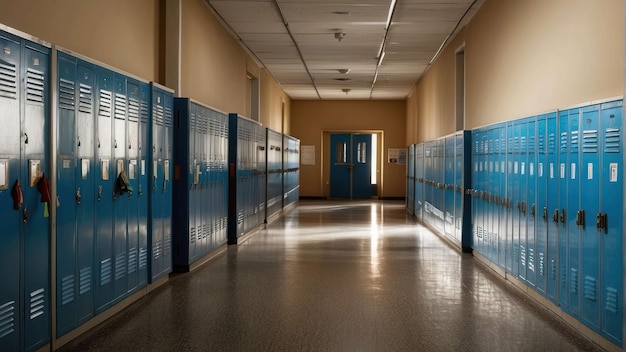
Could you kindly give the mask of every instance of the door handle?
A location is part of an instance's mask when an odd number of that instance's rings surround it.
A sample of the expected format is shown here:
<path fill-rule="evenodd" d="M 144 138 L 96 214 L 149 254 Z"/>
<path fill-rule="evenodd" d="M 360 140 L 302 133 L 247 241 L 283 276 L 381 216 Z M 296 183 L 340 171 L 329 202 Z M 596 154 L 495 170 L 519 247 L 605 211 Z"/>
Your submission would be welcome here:
<path fill-rule="evenodd" d="M 544 221 L 547 221 L 548 213 L 547 215 L 548 210 L 547 212 L 547 207 L 544 207 L 543 210 L 542 216 Z"/>
<path fill-rule="evenodd" d="M 565 224 L 566 222 L 566 210 L 563 208 L 561 211 L 560 219 L 561 223 Z"/>
<path fill-rule="evenodd" d="M 81 203 L 81 199 L 82 199 L 80 191 L 80 186 L 76 191 L 75 195 L 75 199 L 76 203 L 80 205 Z"/>
<path fill-rule="evenodd" d="M 585 211 L 583 210 L 579 210 L 578 212 L 577 210 L 576 225 L 584 227 L 585 225 Z"/>
<path fill-rule="evenodd" d="M 552 216 L 552 219 L 555 224 L 558 224 L 559 220 L 559 210 L 557 209 L 555 209 Z"/>
<path fill-rule="evenodd" d="M 607 214 L 605 213 L 598 213 L 596 219 L 596 226 L 598 230 L 603 230 L 603 232 L 606 232 L 607 228 Z"/>

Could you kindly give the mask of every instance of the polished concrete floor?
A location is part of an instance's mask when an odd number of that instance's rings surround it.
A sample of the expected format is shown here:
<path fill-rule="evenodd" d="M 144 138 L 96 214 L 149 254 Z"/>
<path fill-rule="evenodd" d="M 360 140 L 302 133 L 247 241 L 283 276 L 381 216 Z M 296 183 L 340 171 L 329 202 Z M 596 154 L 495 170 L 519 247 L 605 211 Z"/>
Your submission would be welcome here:
<path fill-rule="evenodd" d="M 153 292 L 104 327 L 77 340 L 62 350 L 69 351 L 577 351 L 594 351 L 597 347 L 574 332 L 554 315 L 528 298 L 468 254 L 461 254 L 406 214 L 403 202 L 380 201 L 348 202 L 301 201 L 298 207 L 237 247 L 232 247 L 193 273 L 173 275 L 169 283 Z"/>

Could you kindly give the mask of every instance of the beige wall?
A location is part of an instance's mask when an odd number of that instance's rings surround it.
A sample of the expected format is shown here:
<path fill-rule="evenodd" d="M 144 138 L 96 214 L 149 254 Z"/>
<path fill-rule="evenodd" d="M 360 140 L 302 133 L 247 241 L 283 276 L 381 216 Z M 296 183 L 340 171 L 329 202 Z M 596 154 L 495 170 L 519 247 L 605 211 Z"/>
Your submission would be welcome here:
<path fill-rule="evenodd" d="M 273 78 L 266 70 L 262 70 L 260 78 L 261 82 L 261 104 L 260 109 L 261 123 L 266 126 L 276 131 L 281 131 L 286 134 L 290 134 L 290 119 L 289 119 L 291 100 Z"/>
<path fill-rule="evenodd" d="M 159 15 L 158 0 L 116 0 L 100 1 L 64 0 L 61 7 L 59 1 L 39 0 L 18 1 L 12 0 L 0 0 L 0 23 L 35 36 L 147 80 L 158 81 L 159 51 L 159 40 L 158 35 Z"/>
<path fill-rule="evenodd" d="M 407 143 L 413 143 L 438 137 L 453 132 L 454 120 L 455 51 L 464 44 L 466 65 L 466 129 L 532 115 L 589 101 L 623 95 L 624 68 L 624 2 L 620 0 L 586 1 L 556 0 L 547 1 L 541 0 L 511 1 L 487 0 L 472 21 L 448 46 L 417 84 L 412 93 L 417 98 L 407 101 L 407 111 L 417 109 L 417 116 L 407 114 L 407 120 L 414 120 L 418 131 Z"/>
<path fill-rule="evenodd" d="M 300 195 L 313 197 L 328 196 L 329 171 L 328 142 L 324 142 L 324 131 L 381 131 L 383 136 L 382 147 L 383 152 L 381 156 L 384 160 L 388 148 L 404 148 L 406 144 L 406 104 L 404 100 L 388 101 L 320 101 L 294 100 L 291 104 L 291 134 L 300 139 L 302 146 L 314 146 L 316 153 L 316 161 L 314 166 L 301 165 L 300 180 Z M 403 197 L 405 193 L 405 165 L 379 164 L 380 172 L 379 195 L 383 197 Z"/>

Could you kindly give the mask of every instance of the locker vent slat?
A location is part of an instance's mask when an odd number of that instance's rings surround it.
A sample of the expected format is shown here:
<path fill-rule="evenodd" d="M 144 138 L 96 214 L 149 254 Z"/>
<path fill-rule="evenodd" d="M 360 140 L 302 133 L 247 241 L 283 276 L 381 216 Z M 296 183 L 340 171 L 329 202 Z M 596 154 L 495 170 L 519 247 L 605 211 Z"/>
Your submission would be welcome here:
<path fill-rule="evenodd" d="M 139 251 L 139 260 L 138 264 L 139 266 L 139 270 L 145 269 L 147 266 L 147 248 L 145 247 L 141 247 Z"/>
<path fill-rule="evenodd" d="M 168 107 L 165 107 L 164 113 L 163 118 L 164 116 L 164 123 L 166 127 L 170 127 L 172 126 L 172 122 L 173 114 L 172 109 Z"/>
<path fill-rule="evenodd" d="M 140 103 L 137 99 L 130 98 L 128 102 L 128 120 L 133 122 L 137 122 L 139 120 L 140 112 Z"/>
<path fill-rule="evenodd" d="M 528 151 L 529 153 L 533 153 L 535 152 L 536 144 L 536 138 L 534 135 L 530 135 L 528 138 Z M 529 132 L 532 133 L 532 131 Z"/>
<path fill-rule="evenodd" d="M 540 276 L 545 276 L 545 258 L 543 253 L 539 253 L 539 272 Z"/>
<path fill-rule="evenodd" d="M 578 269 L 574 268 L 570 268 L 570 281 L 569 283 L 570 293 L 574 294 L 578 293 Z"/>
<path fill-rule="evenodd" d="M 102 117 L 106 117 L 111 118 L 112 114 L 112 94 L 110 91 L 104 90 L 100 90 L 99 108 L 98 115 Z"/>
<path fill-rule="evenodd" d="M 592 301 L 596 301 L 597 297 L 596 296 L 596 279 L 593 277 L 589 276 L 585 276 L 584 287 L 584 298 Z"/>
<path fill-rule="evenodd" d="M 550 133 L 548 136 L 548 149 L 547 147 L 548 153 L 555 153 L 556 149 L 556 136 L 554 133 Z"/>
<path fill-rule="evenodd" d="M 75 82 L 74 82 L 61 78 L 59 84 L 59 107 L 66 110 L 73 111 L 75 110 Z"/>
<path fill-rule="evenodd" d="M 0 338 L 7 336 L 15 331 L 15 324 L 16 320 L 15 316 L 16 306 L 15 301 L 10 301 L 0 306 Z"/>
<path fill-rule="evenodd" d="M 61 305 L 65 305 L 73 301 L 74 299 L 74 293 L 75 289 L 74 282 L 74 275 L 69 275 L 62 278 L 61 293 Z"/>
<path fill-rule="evenodd" d="M 86 267 L 82 269 L 81 269 L 79 273 L 80 277 L 79 278 L 79 294 L 81 295 L 87 293 L 91 291 L 92 273 L 92 268 L 90 267 Z"/>
<path fill-rule="evenodd" d="M 144 123 L 147 123 L 149 119 L 149 107 L 148 102 L 144 101 L 141 101 L 140 106 L 140 121 Z"/>
<path fill-rule="evenodd" d="M 619 304 L 618 299 L 618 290 L 614 288 L 610 287 L 606 287 L 605 292 L 606 292 L 605 305 L 605 310 L 611 313 L 616 314 L 618 313 L 618 308 Z"/>
<path fill-rule="evenodd" d="M 107 258 L 107 259 L 101 261 L 100 270 L 100 286 L 103 286 L 111 282 L 112 276 L 112 263 L 111 258 Z"/>
<path fill-rule="evenodd" d="M 554 281 L 556 278 L 556 265 L 555 260 L 551 260 L 550 263 L 550 275 L 549 277 Z"/>
<path fill-rule="evenodd" d="M 18 87 L 17 82 L 17 73 L 16 66 L 5 62 L 0 62 L 0 97 L 3 97 L 13 99 L 17 99 L 17 91 Z"/>
<path fill-rule="evenodd" d="M 586 130 L 584 131 L 583 132 L 583 153 L 597 153 L 598 151 L 598 131 L 596 130 Z"/>
<path fill-rule="evenodd" d="M 155 123 L 160 126 L 163 125 L 163 107 L 159 105 L 155 105 L 153 108 L 153 118 Z M 193 119 L 192 117 L 190 120 L 190 126 L 193 130 Z"/>
<path fill-rule="evenodd" d="M 621 134 L 619 128 L 608 128 L 605 130 L 604 151 L 606 153 L 620 153 L 621 149 Z"/>
<path fill-rule="evenodd" d="M 567 287 L 567 275 L 566 268 L 561 268 L 560 273 L 561 279 L 560 277 L 561 288 L 565 290 Z"/>
<path fill-rule="evenodd" d="M 561 132 L 560 143 L 560 148 L 561 152 L 566 152 L 568 147 L 568 133 L 566 132 Z"/>
<path fill-rule="evenodd" d="M 573 131 L 571 132 L 571 136 L 570 143 L 571 141 L 570 148 L 570 153 L 577 153 L 579 149 L 579 132 L 577 131 Z"/>
<path fill-rule="evenodd" d="M 83 113 L 91 113 L 93 109 L 93 92 L 92 87 L 84 84 L 79 84 L 79 111 Z"/>
<path fill-rule="evenodd" d="M 546 145 L 545 136 L 544 134 L 540 134 L 538 137 L 538 151 L 541 153 L 545 153 L 546 149 Z"/>
<path fill-rule="evenodd" d="M 190 244 L 194 244 L 196 241 L 196 229 L 194 226 L 190 231 Z"/>
<path fill-rule="evenodd" d="M 124 277 L 125 277 L 127 268 L 126 267 L 126 253 L 121 253 L 116 256 L 115 261 L 115 280 L 118 280 Z"/>
<path fill-rule="evenodd" d="M 45 291 L 42 287 L 30 293 L 30 300 L 29 304 L 30 308 L 29 312 L 30 314 L 30 319 L 32 320 L 44 315 L 45 311 Z"/>
<path fill-rule="evenodd" d="M 115 113 L 114 115 L 116 119 L 120 119 L 122 120 L 126 119 L 127 109 L 127 99 L 125 95 L 116 93 L 115 96 Z"/>
<path fill-rule="evenodd" d="M 45 80 L 44 72 L 30 68 L 28 68 L 26 75 L 26 99 L 27 103 L 38 105 L 44 105 Z"/>
<path fill-rule="evenodd" d="M 520 139 L 520 147 L 519 151 L 521 152 L 523 151 L 527 151 L 528 145 L 528 141 L 526 137 L 527 136 L 521 136 Z"/>
<path fill-rule="evenodd" d="M 161 249 L 162 243 L 159 239 L 155 244 L 153 248 L 153 259 L 155 260 L 161 257 Z"/>
<path fill-rule="evenodd" d="M 138 265 L 138 250 L 136 247 L 134 248 L 129 249 L 128 260 L 128 273 L 131 274 L 137 271 Z"/>

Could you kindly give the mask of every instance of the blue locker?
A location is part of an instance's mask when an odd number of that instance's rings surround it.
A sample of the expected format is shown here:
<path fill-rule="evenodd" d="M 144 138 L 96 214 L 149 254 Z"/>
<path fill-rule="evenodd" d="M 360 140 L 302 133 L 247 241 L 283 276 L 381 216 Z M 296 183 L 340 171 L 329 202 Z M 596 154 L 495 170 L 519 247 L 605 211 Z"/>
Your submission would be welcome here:
<path fill-rule="evenodd" d="M 582 118 L 580 125 L 580 169 L 579 173 L 580 201 L 576 209 L 576 225 L 581 233 L 580 275 L 582 294 L 580 313 L 581 320 L 588 326 L 600 333 L 600 312 L 598 291 L 601 291 L 600 280 L 600 237 L 597 230 L 593 225 L 594 215 L 600 212 L 600 179 L 599 175 L 600 161 L 600 140 L 599 136 L 600 126 L 600 105 L 593 105 L 581 108 Z"/>
<path fill-rule="evenodd" d="M 272 216 L 280 212 L 282 208 L 283 191 L 282 190 L 282 147 L 283 137 L 281 133 L 272 130 L 268 128 L 267 131 L 266 161 L 267 165 L 267 197 L 266 201 L 267 207 L 265 222 Z"/>
<path fill-rule="evenodd" d="M 505 202 L 506 214 L 506 229 L 505 262 L 506 272 L 510 273 L 517 277 L 517 267 L 515 258 L 519 259 L 516 254 L 514 239 L 517 233 L 513 225 L 517 223 L 518 217 L 514 208 L 514 197 L 515 193 L 518 189 L 518 185 L 514 173 L 514 160 L 516 151 L 515 144 L 515 130 L 513 122 L 506 122 L 506 136 L 507 140 L 506 151 L 506 198 Z"/>
<path fill-rule="evenodd" d="M 414 180 L 415 176 L 415 145 L 410 145 L 408 148 L 408 156 L 406 172 L 406 189 L 407 194 L 406 199 L 407 209 L 410 214 L 415 214 L 415 184 Z"/>
<path fill-rule="evenodd" d="M 481 176 L 479 170 L 479 164 L 481 164 L 480 154 L 481 150 L 480 145 L 481 137 L 481 130 L 477 129 L 472 131 L 472 145 L 473 143 L 472 152 L 472 184 L 471 188 L 472 214 L 472 240 L 473 248 L 480 253 L 482 253 L 482 243 L 481 239 L 482 227 L 482 222 L 480 217 L 481 213 L 478 195 L 479 193 Z"/>
<path fill-rule="evenodd" d="M 149 185 L 149 171 L 148 171 L 150 152 L 150 118 L 151 88 L 149 83 L 140 83 L 138 147 L 137 173 L 138 183 L 136 192 L 139 205 L 138 212 L 138 240 L 137 259 L 138 287 L 143 287 L 148 284 L 149 280 L 148 259 L 148 238 L 150 198 Z"/>
<path fill-rule="evenodd" d="M 57 291 L 59 295 L 56 303 L 57 309 L 57 336 L 61 336 L 89 319 L 93 316 L 94 220 L 95 193 L 94 188 L 94 139 L 95 127 L 94 90 L 95 78 L 94 65 L 59 51 L 58 58 L 58 108 L 58 114 L 57 187 L 57 196 L 61 205 L 57 214 Z"/>
<path fill-rule="evenodd" d="M 508 210 L 507 205 L 507 185 L 506 181 L 507 149 L 507 134 L 506 123 L 496 125 L 497 135 L 497 149 L 494 164 L 495 179 L 496 195 L 496 204 L 498 223 L 497 232 L 497 239 L 498 247 L 497 260 L 498 266 L 504 270 L 506 269 L 506 257 L 508 245 L 507 238 L 509 232 L 507 226 L 508 222 L 507 217 Z"/>
<path fill-rule="evenodd" d="M 444 233 L 449 236 L 455 239 L 455 203 L 454 199 L 455 195 L 455 190 L 454 186 L 455 182 L 455 163 L 456 141 L 455 135 L 451 135 L 444 138 L 443 140 L 444 144 L 444 177 L 443 181 L 444 189 L 443 213 L 444 221 Z"/>
<path fill-rule="evenodd" d="M 576 220 L 580 202 L 580 155 L 579 151 L 580 141 L 580 109 L 573 109 L 569 111 L 568 124 L 570 138 L 568 152 L 568 160 L 565 171 L 567 187 L 566 211 L 565 216 L 567 224 L 567 261 L 568 303 L 565 309 L 575 317 L 579 317 L 580 294 L 580 254 L 581 249 L 580 242 L 581 232 Z"/>
<path fill-rule="evenodd" d="M 488 158 L 487 154 L 488 148 L 488 130 L 483 128 L 480 131 L 478 138 L 478 168 L 477 187 L 478 191 L 477 198 L 477 219 L 478 237 L 477 246 L 480 253 L 487 258 L 489 258 L 489 249 L 487 221 L 487 213 L 486 190 L 489 182 L 488 163 Z"/>
<path fill-rule="evenodd" d="M 545 168 L 547 187 L 546 185 L 547 193 L 546 206 L 548 214 L 547 233 L 547 269 L 546 296 L 556 304 L 558 304 L 559 291 L 559 255 L 560 219 L 559 198 L 561 189 L 559 186 L 559 165 L 558 160 L 560 152 L 560 137 L 558 131 L 558 124 L 557 113 L 549 113 L 546 118 L 547 148 L 547 159 Z"/>
<path fill-rule="evenodd" d="M 484 191 L 483 202 L 485 211 L 484 214 L 484 229 L 486 245 L 486 254 L 488 259 L 492 262 L 497 263 L 497 249 L 498 247 L 496 227 L 498 223 L 495 211 L 494 197 L 496 190 L 495 183 L 497 179 L 497 175 L 495 171 L 495 161 L 497 137 L 497 131 L 494 126 L 490 126 L 485 132 L 486 139 L 484 143 L 484 153 L 485 157 L 484 166 L 486 182 L 484 184 Z"/>
<path fill-rule="evenodd" d="M 265 222 L 267 187 L 266 150 L 267 146 L 266 133 L 265 128 L 258 124 L 255 128 L 255 145 L 256 155 L 254 175 L 255 175 L 255 189 L 256 201 L 254 205 L 255 216 L 254 217 L 255 226 Z M 371 153 L 370 147 L 367 151 Z M 356 168 L 360 166 L 358 162 Z"/>
<path fill-rule="evenodd" d="M 415 176 L 416 180 L 415 185 L 415 200 L 414 211 L 418 221 L 423 222 L 424 220 L 423 216 L 424 202 L 424 144 L 420 143 L 415 146 Z"/>
<path fill-rule="evenodd" d="M 623 289 L 623 205 L 622 201 L 624 196 L 623 187 L 623 133 L 622 100 L 614 102 L 606 103 L 601 105 L 601 115 L 602 151 L 600 172 L 601 184 L 601 210 L 596 216 L 596 232 L 592 236 L 600 236 L 601 286 L 602 292 L 597 295 L 600 300 L 602 334 L 621 347 L 623 343 L 623 304 L 624 300 Z M 587 219 L 593 221 L 593 214 L 588 214 Z M 593 223 L 588 223 L 589 228 L 593 228 Z"/>
<path fill-rule="evenodd" d="M 536 128 L 537 141 L 536 157 L 537 162 L 536 171 L 536 187 L 535 226 L 535 286 L 537 291 L 543 295 L 546 295 L 547 265 L 548 256 L 547 253 L 547 237 L 550 211 L 547 205 L 548 192 L 547 183 L 547 148 L 548 144 L 547 123 L 546 115 L 541 115 L 537 117 Z"/>
<path fill-rule="evenodd" d="M 457 241 L 462 244 L 462 248 L 467 246 L 462 239 L 463 230 L 463 222 L 464 218 L 463 209 L 465 192 L 464 189 L 464 176 L 465 138 L 466 131 L 459 131 L 454 136 L 454 179 L 453 183 L 454 195 L 454 236 Z"/>
<path fill-rule="evenodd" d="M 139 277 L 139 213 L 142 208 L 145 212 L 146 205 L 142 204 L 144 199 L 143 194 L 139 195 L 139 181 L 141 172 L 140 167 L 139 152 L 139 140 L 140 122 L 142 91 L 143 85 L 147 85 L 131 79 L 127 79 L 127 129 L 126 144 L 127 162 L 126 167 L 128 180 L 132 186 L 133 192 L 129 192 L 129 198 L 127 214 L 127 251 L 126 255 L 127 261 L 127 292 L 133 292 L 140 287 L 140 282 L 145 284 L 144 278 Z"/>
<path fill-rule="evenodd" d="M 511 174 L 512 186 L 512 204 L 514 204 L 512 229 L 513 239 L 513 275 L 523 280 L 525 279 L 526 255 L 526 219 L 523 212 L 527 189 L 526 184 L 525 172 L 526 166 L 526 140 L 527 126 L 526 121 L 517 120 L 513 124 L 513 169 Z"/>
<path fill-rule="evenodd" d="M 49 219 L 44 213 L 43 193 L 38 192 L 42 174 L 50 177 L 47 151 L 49 131 L 48 123 L 49 93 L 50 49 L 0 30 L 0 44 L 4 48 L 0 54 L 2 78 L 0 82 L 0 114 L 2 121 L 0 156 L 0 172 L 4 172 L 4 182 L 0 186 L 0 199 L 6 204 L 11 204 L 0 216 L 3 229 L 1 239 L 0 263 L 4 282 L 0 291 L 0 310 L 3 323 L 0 329 L 0 350 L 34 350 L 48 343 L 50 338 L 49 247 Z M 23 203 L 13 203 L 12 190 L 17 194 L 18 185 L 21 189 Z"/>
<path fill-rule="evenodd" d="M 113 240 L 114 276 L 114 296 L 116 301 L 126 296 L 128 288 L 128 263 L 127 259 L 128 237 L 128 230 L 127 226 L 128 220 L 128 210 L 133 191 L 123 192 L 119 192 L 119 187 L 115 185 L 113 195 L 114 236 Z M 128 142 L 127 135 L 128 94 L 127 93 L 127 77 L 119 73 L 116 73 L 114 87 L 114 105 L 113 134 L 113 158 L 114 162 L 113 169 L 117 184 L 119 185 L 123 172 L 128 178 L 127 157 Z"/>
<path fill-rule="evenodd" d="M 433 166 L 433 158 L 432 151 L 433 141 L 428 141 L 424 143 L 424 180 L 425 178 L 424 187 L 424 208 L 423 212 L 424 222 L 427 224 L 433 224 L 432 213 L 432 201 L 433 189 L 433 174 L 432 170 Z"/>
<path fill-rule="evenodd" d="M 471 154 L 472 144 L 470 131 L 462 131 L 457 134 L 456 139 L 456 147 L 457 145 L 455 160 L 456 158 L 456 194 L 455 198 L 456 208 L 457 231 L 456 235 L 461 243 L 463 251 L 470 252 L 472 248 L 472 236 L 471 221 L 472 219 L 471 198 L 468 191 L 471 186 Z"/>
<path fill-rule="evenodd" d="M 172 219 L 173 250 L 172 257 L 174 270 L 178 270 L 189 265 L 192 247 L 195 243 L 195 196 L 194 192 L 196 169 L 194 152 L 195 148 L 195 105 L 188 99 L 174 98 L 174 144 L 178 147 L 174 148 L 174 162 L 175 174 L 173 186 L 173 203 L 177 206 L 173 208 Z M 158 237 L 153 240 L 153 261 L 160 250 L 160 241 Z M 158 184 L 153 184 L 153 192 L 155 192 L 154 187 L 158 187 Z M 159 118 L 157 109 L 157 123 Z M 153 131 L 153 138 L 157 135 Z"/>
<path fill-rule="evenodd" d="M 114 184 L 117 176 L 113 160 L 113 129 L 114 79 L 115 75 L 112 71 L 96 66 L 96 83 L 97 93 L 96 97 L 97 113 L 96 136 L 96 171 L 95 175 L 96 187 L 96 206 L 95 210 L 96 242 L 96 257 L 97 265 L 95 275 L 95 305 L 97 314 L 108 308 L 114 299 L 113 282 L 113 210 Z"/>
<path fill-rule="evenodd" d="M 537 150 L 536 152 L 537 144 L 536 117 L 528 118 L 527 133 L 527 168 L 526 173 L 527 191 L 524 209 L 524 215 L 526 218 L 526 280 L 530 286 L 535 286 L 536 278 L 536 232 L 537 210 Z"/>
<path fill-rule="evenodd" d="M 436 172 L 436 176 L 435 180 L 437 184 L 436 189 L 436 199 L 435 203 L 436 209 L 436 228 L 442 233 L 444 233 L 444 218 L 445 182 L 445 140 L 443 138 L 436 140 L 436 147 L 437 157 L 435 158 L 436 166 L 435 170 Z"/>

